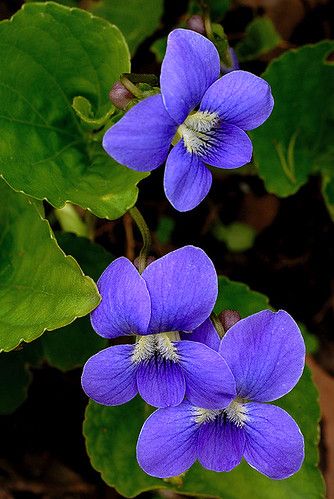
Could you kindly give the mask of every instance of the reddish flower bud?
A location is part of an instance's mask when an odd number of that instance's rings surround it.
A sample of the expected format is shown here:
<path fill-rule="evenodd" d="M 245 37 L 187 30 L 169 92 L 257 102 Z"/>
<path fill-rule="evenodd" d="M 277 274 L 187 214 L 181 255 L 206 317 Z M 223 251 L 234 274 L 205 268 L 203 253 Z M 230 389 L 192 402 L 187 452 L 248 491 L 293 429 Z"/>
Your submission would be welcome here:
<path fill-rule="evenodd" d="M 186 23 L 188 28 L 194 31 L 203 35 L 206 35 L 206 32 L 203 17 L 199 15 L 192 15 L 187 21 Z"/>
<path fill-rule="evenodd" d="M 231 310 L 224 310 L 218 315 L 219 319 L 222 324 L 225 331 L 225 332 L 238 322 L 241 318 L 239 313 L 237 311 Z"/>
<path fill-rule="evenodd" d="M 115 82 L 111 89 L 109 93 L 109 97 L 111 101 L 116 107 L 120 109 L 124 109 L 134 98 L 133 94 L 127 89 L 125 87 L 120 81 L 116 81 L 118 82 Z"/>

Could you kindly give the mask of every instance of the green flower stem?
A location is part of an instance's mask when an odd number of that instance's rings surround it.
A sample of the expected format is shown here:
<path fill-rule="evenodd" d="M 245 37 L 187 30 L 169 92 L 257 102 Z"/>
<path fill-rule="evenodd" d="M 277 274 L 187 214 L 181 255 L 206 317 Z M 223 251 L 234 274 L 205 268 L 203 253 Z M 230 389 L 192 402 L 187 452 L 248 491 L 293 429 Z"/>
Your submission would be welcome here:
<path fill-rule="evenodd" d="M 130 215 L 135 222 L 137 226 L 140 231 L 143 241 L 143 245 L 138 258 L 138 269 L 140 274 L 143 272 L 147 265 L 147 259 L 149 255 L 151 247 L 151 235 L 148 227 L 143 217 L 140 212 L 136 207 L 132 207 L 128 211 Z"/>
<path fill-rule="evenodd" d="M 225 335 L 225 331 L 223 326 L 217 315 L 213 312 L 212 312 L 210 316 L 210 318 L 220 338 L 221 338 Z"/>
<path fill-rule="evenodd" d="M 133 96 L 139 98 L 137 99 L 142 99 L 143 97 L 143 92 L 133 83 L 129 79 L 127 74 L 122 74 L 120 78 L 120 80 L 123 85 Z"/>

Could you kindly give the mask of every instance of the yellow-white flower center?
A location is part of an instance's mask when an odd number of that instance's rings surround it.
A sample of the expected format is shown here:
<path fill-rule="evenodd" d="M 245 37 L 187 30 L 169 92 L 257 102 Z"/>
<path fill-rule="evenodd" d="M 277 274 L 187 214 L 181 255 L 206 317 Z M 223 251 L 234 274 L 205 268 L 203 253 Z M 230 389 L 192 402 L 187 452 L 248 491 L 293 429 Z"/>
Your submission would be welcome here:
<path fill-rule="evenodd" d="M 186 148 L 189 153 L 193 153 L 200 154 L 205 151 L 213 137 L 215 130 L 220 127 L 220 117 L 215 113 L 211 113 L 207 111 L 198 111 L 193 114 L 190 114 L 186 119 L 183 124 L 180 125 L 178 129 L 178 134 L 182 137 Z"/>
<path fill-rule="evenodd" d="M 212 422 L 218 417 L 222 418 L 222 419 L 226 418 L 230 422 L 234 424 L 239 427 L 243 427 L 248 420 L 247 410 L 244 404 L 240 399 L 236 398 L 223 410 L 214 410 L 199 408 L 195 408 L 194 415 L 195 422 L 200 424 L 203 423 Z"/>
<path fill-rule="evenodd" d="M 173 343 L 173 341 L 180 341 L 180 336 L 178 332 L 169 332 L 167 333 L 161 333 L 153 335 L 144 336 L 138 337 L 138 341 L 136 342 L 132 358 L 132 362 L 137 363 L 149 360 L 154 356 L 158 356 L 166 360 L 177 362 L 179 359 L 176 347 Z"/>

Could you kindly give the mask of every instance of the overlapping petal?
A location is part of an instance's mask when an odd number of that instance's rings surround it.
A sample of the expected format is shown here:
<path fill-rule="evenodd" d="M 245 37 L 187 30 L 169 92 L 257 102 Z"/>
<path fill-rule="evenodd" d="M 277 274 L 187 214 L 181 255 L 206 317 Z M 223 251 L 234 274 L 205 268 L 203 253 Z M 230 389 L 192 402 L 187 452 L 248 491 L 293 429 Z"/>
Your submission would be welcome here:
<path fill-rule="evenodd" d="M 137 382 L 138 390 L 142 398 L 149 404 L 156 407 L 161 407 L 176 406 L 180 404 L 184 398 L 186 387 L 185 378 L 182 369 L 179 364 L 168 360 L 164 360 L 161 356 L 155 356 L 148 360 L 138 364 L 137 375 Z"/>
<path fill-rule="evenodd" d="M 166 164 L 164 178 L 164 187 L 166 196 L 174 208 L 181 212 L 188 211 L 196 207 L 206 196 L 211 188 L 212 180 L 212 174 L 198 155 L 189 153 L 184 146 L 181 140 L 172 150 L 169 155 Z"/>
<path fill-rule="evenodd" d="M 161 95 L 155 95 L 147 98 L 137 104 L 126 113 L 123 118 L 109 129 L 104 136 L 103 141 L 103 146 L 107 153 L 120 163 L 135 170 L 142 171 L 150 171 L 158 167 L 166 160 L 172 139 L 176 132 L 177 125 L 167 112 L 163 104 Z"/>
<path fill-rule="evenodd" d="M 166 478 L 176 476 L 184 472 L 193 465 L 196 459 L 197 449 L 197 434 L 198 426 L 195 421 L 193 415 L 194 409 L 188 402 L 184 402 L 178 406 L 166 409 L 160 409 L 154 412 L 145 422 L 140 433 L 137 445 L 137 459 L 139 464 L 146 473 L 152 476 L 162 478 Z"/>
<path fill-rule="evenodd" d="M 82 379 L 82 385 L 83 389 L 88 396 L 97 402 L 106 406 L 123 404 L 131 400 L 138 392 L 136 380 L 136 366 L 132 361 L 134 345 L 117 345 L 103 350 L 91 357 L 86 363 L 83 370 Z"/>
<path fill-rule="evenodd" d="M 236 387 L 234 378 L 228 366 L 224 360 L 219 354 L 202 343 L 184 340 L 180 342 L 176 342 L 178 354 L 180 358 L 179 362 L 184 371 L 186 383 L 186 397 L 192 404 L 203 408 L 212 409 L 224 409 L 232 400 L 236 394 Z"/>
<path fill-rule="evenodd" d="M 244 428 L 246 432 L 246 442 L 244 456 L 247 462 L 255 469 L 272 479 L 282 479 L 287 478 L 297 472 L 301 467 L 304 457 L 304 440 L 299 428 L 291 416 L 282 409 L 272 405 L 250 403 L 246 404 L 249 420 Z"/>
<path fill-rule="evenodd" d="M 225 75 L 210 86 L 206 92 L 200 104 L 200 111 L 217 112 L 224 122 L 235 125 L 244 130 L 251 130 L 261 125 L 270 115 L 273 108 L 274 102 L 269 84 L 263 79 L 245 71 L 237 70 Z"/>
<path fill-rule="evenodd" d="M 220 338 L 215 328 L 212 323 L 210 317 L 202 324 L 197 328 L 190 334 L 182 334 L 182 339 L 189 340 L 205 344 L 213 350 L 218 351 L 220 344 Z"/>
<path fill-rule="evenodd" d="M 141 277 L 145 280 L 151 299 L 151 319 L 148 330 L 151 334 L 167 331 L 191 331 L 202 323 L 210 314 L 214 306 L 218 291 L 217 276 L 213 264 L 204 251 L 193 246 L 186 246 L 168 254 L 152 263 L 144 271 Z"/>
<path fill-rule="evenodd" d="M 220 70 L 220 61 L 218 52 L 213 43 L 201 35 L 193 31 L 182 29 L 176 29 L 171 32 L 168 38 L 166 54 L 162 64 L 160 81 L 162 94 L 164 103 L 167 110 L 170 115 L 177 123 L 181 124 L 187 116 L 200 102 L 205 92 L 213 82 L 219 78 Z"/>
<path fill-rule="evenodd" d="M 91 315 L 91 320 L 94 330 L 103 337 L 112 338 L 124 335 L 139 334 L 145 334 L 150 321 L 151 311 L 151 303 L 149 293 L 144 280 L 140 275 L 132 263 L 126 257 L 120 257 L 114 261 L 108 266 L 99 279 L 97 285 L 102 298 L 101 302 Z"/>
<path fill-rule="evenodd" d="M 305 345 L 298 326 L 288 313 L 281 310 L 275 313 L 269 310 L 264 310 L 239 321 L 228 331 L 221 341 L 219 352 L 224 358 L 229 366 L 236 380 L 238 396 L 258 402 L 266 402 L 276 400 L 290 391 L 297 383 L 303 371 L 305 360 Z"/>
<path fill-rule="evenodd" d="M 230 168 L 237 168 L 242 166 L 251 161 L 252 153 L 252 145 L 251 141 L 246 133 L 236 126 L 228 123 L 223 123 L 220 129 L 215 130 L 214 134 L 208 145 L 201 154 L 201 159 L 206 163 L 212 166 L 229 169 Z"/>
<path fill-rule="evenodd" d="M 244 429 L 239 427 L 228 421 L 224 421 L 218 417 L 214 421 L 203 423 L 200 426 L 198 437 L 198 445 L 197 450 L 199 462 L 207 469 L 219 472 L 225 471 L 226 472 L 230 471 L 240 463 L 242 458 L 245 446 L 246 438 Z"/>

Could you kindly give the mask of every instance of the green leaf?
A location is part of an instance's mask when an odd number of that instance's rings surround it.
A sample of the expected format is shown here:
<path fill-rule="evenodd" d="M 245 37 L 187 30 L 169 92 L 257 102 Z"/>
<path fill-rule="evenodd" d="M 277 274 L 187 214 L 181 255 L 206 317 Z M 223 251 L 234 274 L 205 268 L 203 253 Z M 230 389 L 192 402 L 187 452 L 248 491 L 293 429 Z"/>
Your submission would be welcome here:
<path fill-rule="evenodd" d="M 0 210 L 0 350 L 8 351 L 13 349 L 23 341 L 30 342 L 40 336 L 46 330 L 56 329 L 71 322 L 77 317 L 85 315 L 98 305 L 99 297 L 95 284 L 89 277 L 85 277 L 73 257 L 66 257 L 58 245 L 47 221 L 43 219 L 35 205 L 26 196 L 16 193 L 1 180 L 0 185 Z"/>
<path fill-rule="evenodd" d="M 0 97 L 2 104 L 0 123 L 2 134 L 0 149 L 0 173 L 13 188 L 38 199 L 47 199 L 55 208 L 60 208 L 68 201 L 88 209 L 101 217 L 118 218 L 135 203 L 138 193 L 137 182 L 148 175 L 136 172 L 119 165 L 104 152 L 101 145 L 92 143 L 94 137 L 85 128 L 72 107 L 73 98 L 79 95 L 89 100 L 95 117 L 102 117 L 110 108 L 108 92 L 121 73 L 129 71 L 129 53 L 122 35 L 115 26 L 80 9 L 70 9 L 54 3 L 32 4 L 25 5 L 11 20 L 0 22 L 0 48 L 1 68 Z"/>
<path fill-rule="evenodd" d="M 267 190 L 281 196 L 287 196 L 296 192 L 312 172 L 329 165 L 334 155 L 333 141 L 334 141 L 333 125 L 332 127 L 334 102 L 333 84 L 334 68 L 332 64 L 326 62 L 326 58 L 334 49 L 334 42 L 326 41 L 314 45 L 288 51 L 269 65 L 263 76 L 271 85 L 275 101 L 273 113 L 266 123 L 251 133 L 254 147 L 254 157 Z"/>
<path fill-rule="evenodd" d="M 81 218 L 73 205 L 67 202 L 64 207 L 60 209 L 55 209 L 54 212 L 55 216 L 59 223 L 61 227 L 64 231 L 71 232 L 79 236 L 85 237 L 89 237 L 89 229 L 88 227 Z"/>
<path fill-rule="evenodd" d="M 99 336 L 91 327 L 89 317 L 83 317 L 76 320 L 72 323 L 60 329 L 44 335 L 41 339 L 44 355 L 50 365 L 63 371 L 67 371 L 81 366 L 94 354 L 108 345 L 107 340 Z M 57 239 L 64 252 L 71 255 L 78 261 L 84 272 L 95 280 L 97 280 L 105 269 L 112 261 L 113 257 L 99 245 L 91 242 L 87 238 L 78 237 L 73 234 L 67 233 L 56 233 Z"/>
<path fill-rule="evenodd" d="M 225 225 L 219 222 L 213 229 L 213 234 L 217 240 L 225 242 L 226 245 L 229 250 L 235 252 L 241 252 L 245 251 L 249 249 L 253 246 L 256 235 L 256 231 L 250 226 L 246 224 L 239 222 L 235 222 L 229 225 Z"/>
<path fill-rule="evenodd" d="M 126 39 L 132 55 L 141 43 L 156 30 L 163 12 L 163 0 L 127 0 L 125 4 L 119 1 L 101 0 L 100 1 L 91 3 L 89 8 L 94 14 L 105 18 L 109 21 L 118 26 L 124 35 Z"/>
<path fill-rule="evenodd" d="M 204 470 L 197 462 L 183 477 L 167 480 L 160 480 L 146 475 L 139 467 L 136 461 L 135 448 L 141 426 L 152 410 L 138 397 L 126 405 L 115 407 L 105 407 L 90 401 L 88 405 L 83 429 L 88 453 L 93 467 L 100 472 L 104 481 L 126 497 L 133 497 L 145 491 L 160 488 L 166 488 L 182 494 L 207 497 L 215 496 L 224 499 L 241 499 L 251 497 L 259 499 L 274 499 L 302 497 L 304 499 L 319 499 L 323 497 L 324 487 L 321 475 L 317 468 L 318 456 L 317 446 L 318 437 L 319 408 L 317 402 L 317 394 L 307 368 L 296 388 L 278 403 L 294 417 L 300 426 L 305 438 L 306 450 L 306 458 L 301 470 L 290 479 L 278 481 L 270 480 L 254 470 L 244 462 L 230 473 L 217 473 Z M 268 307 L 268 299 L 259 293 L 250 290 L 247 286 L 222 277 L 219 279 L 220 289 L 216 311 L 226 308 L 239 310 L 243 317 Z"/>
<path fill-rule="evenodd" d="M 241 317 L 243 318 L 265 309 L 271 308 L 267 296 L 256 291 L 251 290 L 247 284 L 231 280 L 224 276 L 219 276 L 218 281 L 218 296 L 214 311 L 214 312 L 218 314 L 223 310 L 230 309 L 238 311 Z"/>
<path fill-rule="evenodd" d="M 162 216 L 159 220 L 157 228 L 155 232 L 155 234 L 158 240 L 161 244 L 166 244 L 170 242 L 172 234 L 173 231 L 175 226 L 175 222 L 173 218 L 166 216 Z"/>
<path fill-rule="evenodd" d="M 13 412 L 26 399 L 28 387 L 32 377 L 24 358 L 23 352 L 12 352 L 8 353 L 0 353 L 0 414 L 8 414 Z"/>
<path fill-rule="evenodd" d="M 239 61 L 241 62 L 255 59 L 273 49 L 282 41 L 280 36 L 277 32 L 274 25 L 269 17 L 257 17 L 249 23 L 246 29 L 244 38 L 236 45 L 235 50 Z"/>
<path fill-rule="evenodd" d="M 333 221 L 334 221 L 334 174 L 330 174 L 324 173 L 322 177 L 322 191 L 325 202 L 329 213 Z"/>
<path fill-rule="evenodd" d="M 36 367 L 41 364 L 43 357 L 42 351 L 38 344 L 38 340 L 30 344 L 26 344 L 18 350 L 6 353 L 0 353 L 0 414 L 9 414 L 15 411 L 24 401 L 27 397 L 27 392 L 32 379 L 30 367 Z"/>
<path fill-rule="evenodd" d="M 95 129 L 97 129 L 105 125 L 109 118 L 113 115 L 115 111 L 115 107 L 110 103 L 110 108 L 105 115 L 99 118 L 95 118 L 90 101 L 84 97 L 80 96 L 77 96 L 73 98 L 72 106 L 74 110 L 83 123 Z"/>
<path fill-rule="evenodd" d="M 216 21 L 221 20 L 224 16 L 228 10 L 231 4 L 231 0 L 206 0 L 205 4 L 209 7 L 210 18 Z M 201 3 L 196 0 L 191 0 L 190 4 L 188 9 L 190 14 L 201 14 L 202 12 Z"/>
<path fill-rule="evenodd" d="M 150 48 L 151 50 L 154 54 L 156 56 L 157 62 L 161 63 L 165 55 L 166 50 L 167 46 L 167 37 L 161 37 L 153 42 Z"/>

